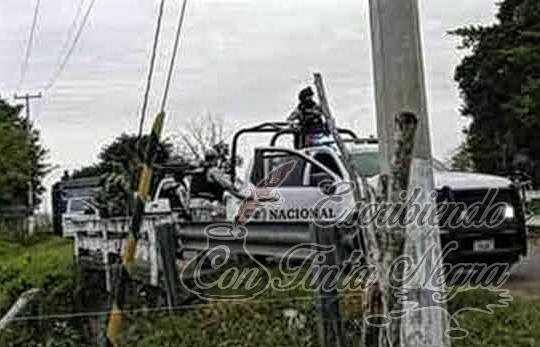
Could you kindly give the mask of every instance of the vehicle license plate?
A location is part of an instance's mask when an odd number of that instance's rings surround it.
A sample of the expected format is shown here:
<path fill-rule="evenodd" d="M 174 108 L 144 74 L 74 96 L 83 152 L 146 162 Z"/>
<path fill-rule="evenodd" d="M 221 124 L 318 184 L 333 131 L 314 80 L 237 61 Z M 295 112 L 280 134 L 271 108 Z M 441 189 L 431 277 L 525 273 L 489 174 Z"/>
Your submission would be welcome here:
<path fill-rule="evenodd" d="M 493 250 L 495 247 L 495 243 L 493 239 L 488 239 L 490 240 L 480 240 L 474 241 L 473 246 L 473 250 L 475 251 L 479 251 L 483 252 Z"/>

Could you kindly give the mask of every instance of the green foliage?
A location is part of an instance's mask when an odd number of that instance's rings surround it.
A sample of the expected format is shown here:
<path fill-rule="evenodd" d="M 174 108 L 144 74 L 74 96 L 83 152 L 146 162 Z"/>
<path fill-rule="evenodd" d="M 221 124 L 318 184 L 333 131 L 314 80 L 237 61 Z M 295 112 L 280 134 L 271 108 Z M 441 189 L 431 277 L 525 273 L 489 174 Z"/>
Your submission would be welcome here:
<path fill-rule="evenodd" d="M 527 172 L 533 179 L 535 185 L 540 184 L 540 101 L 540 6 L 538 0 L 505 0 L 500 5 L 497 23 L 490 26 L 473 26 L 457 29 L 451 33 L 462 38 L 461 48 L 470 52 L 456 69 L 455 78 L 459 85 L 464 104 L 461 110 L 462 114 L 472 120 L 466 132 L 467 136 L 466 148 L 476 169 L 485 172 L 505 175 L 517 170 Z"/>
<path fill-rule="evenodd" d="M 275 346 L 318 346 L 317 312 L 311 291 L 298 289 L 293 291 L 267 291 L 255 300 L 250 301 L 208 302 L 177 308 L 171 315 L 168 311 L 138 310 L 131 312 L 125 330 L 124 341 L 126 346 Z M 76 308 L 72 298 L 74 290 L 72 260 L 72 244 L 68 241 L 47 236 L 34 238 L 23 244 L 5 235 L 0 235 L 0 299 L 0 316 L 20 293 L 28 288 L 38 287 L 45 288 L 30 315 L 46 315 L 62 313 L 72 313 Z M 452 340 L 453 347 L 504 347 L 508 346 L 531 347 L 540 345 L 540 302 L 536 300 L 515 298 L 506 308 L 495 308 L 491 314 L 468 310 L 458 316 L 459 325 L 470 333 L 465 338 Z M 50 318 L 38 321 L 14 322 L 9 330 L 0 336 L 0 346 L 84 346 L 81 322 L 74 318 L 65 319 Z M 451 314 L 465 308 L 485 309 L 490 304 L 496 304 L 499 298 L 495 293 L 485 290 L 468 290 L 458 294 L 448 305 Z M 342 310 L 344 319 L 360 318 L 361 298 L 353 292 L 343 300 Z M 347 330 L 345 346 L 356 346 L 361 330 L 355 330 L 350 321 L 345 323 Z M 288 321 L 283 312 L 288 310 L 293 310 L 303 318 L 295 321 Z"/>
<path fill-rule="evenodd" d="M 137 334 L 133 340 L 129 339 L 126 345 L 139 346 L 165 346 L 169 345 L 180 346 L 271 346 L 318 346 L 318 338 L 313 307 L 297 307 L 293 305 L 280 305 L 249 303 L 217 303 L 201 308 L 187 310 L 173 317 L 162 315 L 158 320 L 146 321 L 142 330 L 130 332 Z M 283 311 L 293 309 L 306 319 L 300 326 L 289 324 L 283 315 Z"/>
<path fill-rule="evenodd" d="M 27 199 L 28 183 L 31 177 L 34 190 L 34 207 L 40 203 L 40 195 L 45 191 L 42 182 L 45 175 L 49 172 L 50 168 L 46 161 L 47 152 L 40 143 L 39 136 L 39 132 L 30 125 L 29 128 L 25 118 L 20 117 L 21 106 L 13 106 L 0 99 L 0 207 L 19 205 L 27 205 Z"/>
<path fill-rule="evenodd" d="M 144 150 L 148 144 L 149 140 L 149 136 L 143 136 L 140 142 L 136 135 L 122 134 L 113 141 L 113 142 L 102 149 L 98 157 L 98 162 L 88 167 L 84 167 L 74 172 L 72 176 L 75 178 L 93 176 L 102 176 L 102 190 L 97 198 L 97 202 L 100 207 L 100 212 L 103 217 L 109 217 L 124 216 L 130 214 L 132 210 L 132 202 L 133 192 L 137 189 L 138 180 L 142 167 L 142 159 L 144 154 Z M 166 161 L 171 157 L 172 145 L 166 142 L 162 142 L 158 148 L 156 155 L 156 163 L 162 163 Z M 154 178 L 153 186 L 157 183 L 158 178 Z"/>
<path fill-rule="evenodd" d="M 46 292 L 50 293 L 60 287 L 72 289 L 72 278 L 73 274 L 72 259 L 72 244 L 67 240 L 45 236 L 39 236 L 24 243 L 11 236 L 1 235 L 0 240 L 0 314 L 11 304 L 15 301 L 22 292 L 31 288 L 41 288 Z"/>
<path fill-rule="evenodd" d="M 316 320 L 316 309 L 313 305 L 312 293 L 298 290 L 280 292 L 268 290 L 255 300 L 249 301 L 212 301 L 179 309 L 172 314 L 165 312 L 152 312 L 132 317 L 128 328 L 124 336 L 126 346 L 194 346 L 290 346 L 318 346 L 318 340 Z M 300 320 L 296 322 L 289 322 L 283 313 L 288 310 L 293 310 L 299 314 Z"/>
<path fill-rule="evenodd" d="M 475 168 L 470 154 L 470 150 L 468 148 L 466 143 L 462 143 L 456 150 L 452 156 L 450 165 L 453 170 L 464 171 L 471 171 Z"/>
<path fill-rule="evenodd" d="M 53 321 L 53 324 L 51 324 L 51 329 L 47 335 L 45 342 L 44 347 L 77 347 L 81 346 L 83 340 L 81 335 L 77 328 L 75 327 L 67 321 Z"/>
<path fill-rule="evenodd" d="M 71 176 L 71 178 L 82 178 L 89 177 L 100 176 L 106 173 L 105 167 L 101 165 L 95 164 L 94 165 L 83 167 L 74 171 Z"/>
<path fill-rule="evenodd" d="M 458 317 L 460 326 L 468 331 L 469 335 L 462 339 L 454 339 L 451 345 L 455 347 L 481 347 L 485 346 L 498 347 L 514 346 L 519 347 L 534 347 L 540 345 L 540 301 L 515 298 L 513 302 L 506 308 L 495 308 L 493 313 L 488 313 L 468 311 Z M 461 293 L 450 303 L 449 308 L 451 312 L 464 308 L 474 308 L 485 309 L 487 305 L 497 303 L 497 295 L 487 290 L 475 290 Z"/>
<path fill-rule="evenodd" d="M 155 313 L 139 316 L 131 322 L 125 337 L 125 345 L 142 347 L 157 346 L 293 346 L 319 346 L 317 328 L 317 310 L 309 296 L 302 295 L 295 299 L 300 293 L 284 293 L 278 294 L 274 292 L 254 301 L 240 302 L 211 302 L 207 304 L 182 308 L 172 313 Z M 496 308 L 490 313 L 467 310 L 457 316 L 460 327 L 468 330 L 468 336 L 461 339 L 452 339 L 452 347 L 478 347 L 482 346 L 499 347 L 513 346 L 524 347 L 534 347 L 540 345 L 540 302 L 516 298 L 505 308 Z M 498 302 L 498 295 L 487 290 L 468 290 L 460 293 L 449 303 L 448 308 L 451 313 L 467 308 L 483 309 Z M 345 322 L 346 330 L 346 346 L 357 346 L 361 330 L 353 328 L 353 322 Z M 349 313 L 361 307 L 361 300 L 354 301 L 347 297 L 341 311 L 345 317 L 353 317 L 357 319 L 359 315 Z M 300 328 L 283 317 L 283 311 L 292 309 L 305 317 L 304 326 Z"/>
<path fill-rule="evenodd" d="M 8 234 L 0 234 L 0 316 L 2 316 L 24 291 L 33 288 L 40 288 L 40 292 L 25 314 L 29 316 L 42 316 L 67 313 L 71 313 L 74 307 L 73 295 L 74 291 L 74 273 L 72 263 L 72 245 L 70 241 L 45 235 L 37 235 L 23 243 Z M 7 331 L 0 336 L 0 346 L 81 346 L 82 339 L 75 320 L 65 321 L 54 319 L 44 319 L 16 322 L 12 322 Z"/>
<path fill-rule="evenodd" d="M 528 206 L 530 211 L 531 212 L 536 215 L 540 215 L 540 200 L 532 200 Z"/>

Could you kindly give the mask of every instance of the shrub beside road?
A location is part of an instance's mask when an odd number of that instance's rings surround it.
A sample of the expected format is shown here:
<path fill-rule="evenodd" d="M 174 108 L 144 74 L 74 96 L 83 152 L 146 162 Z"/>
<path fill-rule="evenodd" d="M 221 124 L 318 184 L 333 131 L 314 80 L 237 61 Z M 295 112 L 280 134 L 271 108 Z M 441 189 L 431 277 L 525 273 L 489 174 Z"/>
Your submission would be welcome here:
<path fill-rule="evenodd" d="M 227 303 L 217 302 L 192 305 L 172 312 L 143 310 L 134 315 L 126 330 L 125 343 L 134 346 L 211 346 L 215 345 L 272 346 L 283 344 L 307 346 L 316 346 L 318 342 L 314 308 L 309 293 L 300 291 L 282 293 L 269 291 L 253 302 Z M 74 313 L 76 309 L 74 271 L 72 264 L 72 245 L 70 241 L 48 236 L 41 236 L 24 244 L 6 236 L 0 236 L 0 314 L 4 313 L 22 292 L 31 288 L 42 288 L 43 292 L 25 315 L 43 315 L 45 319 L 13 322 L 7 333 L 0 335 L 0 346 L 31 345 L 76 346 L 84 345 L 80 321 L 76 318 L 47 318 L 48 315 Z M 472 347 L 481 346 L 504 347 L 508 346 L 531 347 L 540 345 L 540 300 L 516 297 L 506 308 L 495 308 L 492 314 L 468 311 L 458 317 L 459 326 L 469 331 L 469 336 L 453 341 L 454 347 Z M 485 290 L 468 290 L 457 295 L 449 304 L 450 314 L 464 307 L 485 309 L 491 304 L 497 303 L 498 297 L 496 293 Z M 347 319 L 353 319 L 359 316 L 360 299 L 356 296 L 347 298 L 343 306 Z M 349 341 L 356 341 L 355 330 L 359 332 L 352 321 L 346 323 Z"/>

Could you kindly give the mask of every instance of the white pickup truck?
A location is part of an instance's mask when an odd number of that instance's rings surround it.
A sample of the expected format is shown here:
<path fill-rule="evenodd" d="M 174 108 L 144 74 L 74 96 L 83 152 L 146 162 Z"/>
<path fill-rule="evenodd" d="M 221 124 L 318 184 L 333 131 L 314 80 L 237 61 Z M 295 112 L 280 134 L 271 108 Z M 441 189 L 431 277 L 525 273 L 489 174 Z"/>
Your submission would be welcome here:
<path fill-rule="evenodd" d="M 355 208 L 354 194 L 347 182 L 353 181 L 345 167 L 342 156 L 336 146 L 330 143 L 325 143 L 312 147 L 294 149 L 274 146 L 282 135 L 295 133 L 280 125 L 262 126 L 242 130 L 238 133 L 248 133 L 268 132 L 271 126 L 275 133 L 269 147 L 255 148 L 252 162 L 248 168 L 244 181 L 244 189 L 253 188 L 279 166 L 291 161 L 295 163 L 294 168 L 273 191 L 279 198 L 279 202 L 266 204 L 253 216 L 253 220 L 266 223 L 307 221 L 312 219 L 331 220 L 341 218 Z M 475 207 L 477 215 L 481 216 L 484 209 L 488 208 L 487 204 L 499 203 L 503 221 L 494 227 L 480 225 L 458 226 L 442 217 L 440 221 L 441 239 L 443 246 L 450 241 L 457 241 L 458 249 L 448 254 L 446 261 L 471 263 L 480 261 L 514 263 L 527 253 L 526 231 L 523 204 L 518 190 L 514 186 L 512 181 L 504 177 L 482 174 L 450 171 L 438 162 L 433 160 L 435 187 L 438 193 L 437 204 L 453 203 L 466 208 L 460 212 L 462 216 Z M 351 136 L 345 143 L 348 148 L 353 167 L 358 177 L 372 178 L 378 176 L 378 145 L 375 139 L 358 140 L 350 130 L 341 129 L 340 132 Z M 233 220 L 241 202 L 231 196 L 227 196 L 227 220 Z M 325 181 L 334 184 L 334 191 L 320 188 L 320 184 Z M 233 139 L 233 163 L 238 134 Z M 339 196 L 338 200 L 332 197 Z"/>
<path fill-rule="evenodd" d="M 100 219 L 99 209 L 96 206 L 93 197 L 89 196 L 70 197 L 67 201 L 66 210 L 61 216 L 62 222 L 62 237 L 73 237 L 78 228 L 76 222 L 85 221 L 96 221 Z"/>
<path fill-rule="evenodd" d="M 299 145 L 302 134 L 288 123 L 265 123 L 257 126 L 240 130 L 234 135 L 231 150 L 231 180 L 238 182 L 245 192 L 252 190 L 272 172 L 286 163 L 295 163 L 291 171 L 279 178 L 281 185 L 271 189 L 278 201 L 265 203 L 251 218 L 253 229 L 264 229 L 266 233 L 287 233 L 286 226 L 293 228 L 295 223 L 305 223 L 314 220 L 336 220 L 358 208 L 354 194 L 350 187 L 351 178 L 345 166 L 343 156 L 334 143 L 326 141 L 310 147 L 303 147 Z M 487 208 L 486 202 L 502 203 L 504 220 L 496 226 L 455 226 L 442 218 L 439 222 L 440 236 L 443 247 L 449 242 L 456 241 L 459 248 L 447 255 L 446 262 L 472 263 L 481 262 L 514 263 L 527 253 L 527 239 L 523 204 L 518 190 L 509 179 L 490 175 L 450 171 L 434 160 L 434 175 L 438 204 L 457 203 L 466 208 L 460 215 L 467 214 L 468 208 L 476 206 L 481 212 Z M 170 177 L 161 181 L 152 201 L 147 204 L 146 212 L 152 214 L 166 214 L 181 215 L 184 230 L 198 230 L 197 223 L 225 222 L 230 223 L 235 220 L 243 201 L 225 193 L 224 201 L 202 203 L 191 198 L 189 179 L 179 184 Z M 355 175 L 370 180 L 379 174 L 377 141 L 372 139 L 361 140 L 349 129 L 337 129 L 345 140 Z M 268 146 L 255 148 L 251 162 L 248 166 L 243 180 L 237 179 L 237 149 L 240 136 L 251 133 L 257 135 L 260 143 L 260 134 L 272 135 Z M 286 146 L 277 146 L 283 139 L 293 136 Z M 321 189 L 322 182 L 324 187 L 334 187 L 330 189 Z"/>

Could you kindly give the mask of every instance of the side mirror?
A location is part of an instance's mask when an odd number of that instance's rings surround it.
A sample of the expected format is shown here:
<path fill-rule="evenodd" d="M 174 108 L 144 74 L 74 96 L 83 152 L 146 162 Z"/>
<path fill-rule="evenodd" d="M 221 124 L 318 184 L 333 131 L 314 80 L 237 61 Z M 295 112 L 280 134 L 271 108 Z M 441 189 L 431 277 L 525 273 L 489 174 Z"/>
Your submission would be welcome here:
<path fill-rule="evenodd" d="M 319 186 L 320 188 L 322 193 L 326 195 L 334 195 L 336 192 L 336 187 L 335 182 L 329 179 L 328 180 L 324 180 Z"/>
<path fill-rule="evenodd" d="M 322 193 L 326 195 L 331 195 L 335 194 L 336 190 L 336 188 L 335 181 L 333 177 L 325 173 L 320 173 L 312 176 L 311 182 L 313 186 L 318 186 Z"/>

